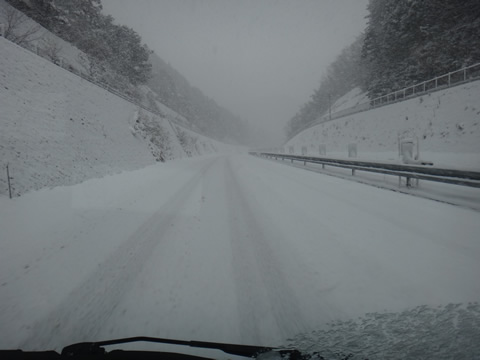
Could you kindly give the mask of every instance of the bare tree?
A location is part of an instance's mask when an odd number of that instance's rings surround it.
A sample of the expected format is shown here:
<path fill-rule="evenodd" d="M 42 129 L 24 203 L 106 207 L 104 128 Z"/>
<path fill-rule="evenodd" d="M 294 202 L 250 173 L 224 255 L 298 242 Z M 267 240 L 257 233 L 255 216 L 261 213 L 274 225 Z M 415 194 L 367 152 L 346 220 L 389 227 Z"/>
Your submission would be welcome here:
<path fill-rule="evenodd" d="M 51 38 L 46 38 L 44 39 L 43 40 L 43 44 L 42 48 L 44 53 L 47 58 L 56 64 L 60 64 L 60 57 L 59 55 L 62 49 L 58 42 Z"/>
<path fill-rule="evenodd" d="M 77 62 L 82 66 L 81 72 L 91 78 L 91 80 L 97 80 L 102 76 L 100 75 L 106 72 L 105 65 L 95 59 L 87 54 L 79 52 L 77 56 Z"/>
<path fill-rule="evenodd" d="M 4 26 L 4 37 L 13 42 L 21 46 L 27 45 L 33 41 L 37 40 L 41 37 L 40 31 L 41 27 L 33 22 L 29 23 L 29 18 L 19 11 L 11 7 L 6 7 L 0 14 L 2 17 L 1 21 Z"/>

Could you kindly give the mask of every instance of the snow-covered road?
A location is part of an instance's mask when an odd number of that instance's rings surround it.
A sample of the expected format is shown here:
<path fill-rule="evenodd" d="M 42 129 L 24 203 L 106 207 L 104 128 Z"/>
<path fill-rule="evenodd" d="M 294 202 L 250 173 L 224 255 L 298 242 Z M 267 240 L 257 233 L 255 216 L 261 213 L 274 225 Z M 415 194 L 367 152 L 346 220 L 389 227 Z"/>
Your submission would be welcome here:
<path fill-rule="evenodd" d="M 480 300 L 480 216 L 478 212 L 298 169 L 246 155 L 227 155 L 175 161 L 72 186 L 34 192 L 13 200 L 0 199 L 0 348 L 56 349 L 73 342 L 140 335 L 172 338 L 267 345 L 278 344 L 295 335 L 322 328 L 331 320 L 345 320 L 378 311 L 399 311 L 425 304 L 434 306 Z"/>

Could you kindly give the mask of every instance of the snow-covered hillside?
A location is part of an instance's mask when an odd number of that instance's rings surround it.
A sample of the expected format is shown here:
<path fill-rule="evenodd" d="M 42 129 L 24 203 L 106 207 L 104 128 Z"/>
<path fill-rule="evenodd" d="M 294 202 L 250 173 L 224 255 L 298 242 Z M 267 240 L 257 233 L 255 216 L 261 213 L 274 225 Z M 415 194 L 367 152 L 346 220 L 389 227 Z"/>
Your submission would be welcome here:
<path fill-rule="evenodd" d="M 14 21 L 15 25 L 11 31 L 18 36 L 26 33 L 30 30 L 34 29 L 32 36 L 29 37 L 25 44 L 27 46 L 33 50 L 36 49 L 40 52 L 46 53 L 45 49 L 55 47 L 55 55 L 60 59 L 66 63 L 63 65 L 70 67 L 73 71 L 80 72 L 86 72 L 89 66 L 89 62 L 87 56 L 76 47 L 60 38 L 14 8 L 4 0 L 0 0 L 0 23 L 6 23 L 8 22 L 7 18 L 10 11 L 14 11 L 17 15 L 17 21 Z"/>
<path fill-rule="evenodd" d="M 306 147 L 310 155 L 319 155 L 319 144 L 326 144 L 327 156 L 342 157 L 347 156 L 347 148 L 349 143 L 356 143 L 358 148 L 358 157 L 366 159 L 391 160 L 398 160 L 398 137 L 404 135 L 418 137 L 420 144 L 420 157 L 432 161 L 437 165 L 455 167 L 480 169 L 480 80 L 424 95 L 420 97 L 340 118 L 309 128 L 288 141 L 284 151 L 289 151 L 292 145 L 296 154 L 301 153 L 302 147 Z M 340 111 L 361 101 L 363 95 L 356 89 L 340 99 L 331 107 L 335 111 Z"/>
<path fill-rule="evenodd" d="M 15 194 L 21 194 L 33 189 L 78 183 L 87 179 L 126 170 L 138 169 L 160 160 L 158 154 L 163 151 L 162 159 L 178 158 L 224 150 L 229 146 L 185 130 L 179 135 L 180 128 L 155 115 L 139 109 L 134 105 L 30 52 L 0 37 L 0 169 L 0 194 L 8 194 L 5 168 L 8 163 Z M 158 142 L 140 125 L 146 116 L 167 141 L 159 149 Z"/>

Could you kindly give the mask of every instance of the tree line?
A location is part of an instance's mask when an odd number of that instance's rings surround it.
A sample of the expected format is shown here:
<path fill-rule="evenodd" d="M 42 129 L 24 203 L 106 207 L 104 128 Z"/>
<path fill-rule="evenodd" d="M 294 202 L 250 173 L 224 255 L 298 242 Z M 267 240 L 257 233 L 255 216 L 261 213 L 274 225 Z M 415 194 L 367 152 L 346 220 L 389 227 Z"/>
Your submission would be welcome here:
<path fill-rule="evenodd" d="M 115 74 L 125 77 L 133 85 L 145 83 L 150 76 L 151 66 L 148 60 L 150 51 L 146 45 L 142 44 L 141 37 L 132 29 L 126 26 L 115 24 L 112 16 L 102 14 L 101 0 L 31 0 L 27 2 L 20 0 L 8 0 L 8 2 L 47 29 L 64 40 L 72 44 L 88 56 L 92 75 L 96 72 L 101 73 L 111 69 Z"/>
<path fill-rule="evenodd" d="M 159 57 L 156 53 L 152 53 L 150 57 L 152 65 L 152 75 L 147 82 L 148 86 L 154 91 L 156 100 L 164 104 L 178 113 L 193 123 L 202 133 L 206 133 L 215 138 L 221 140 L 231 143 L 245 143 L 250 137 L 247 123 L 243 120 L 226 109 L 220 106 L 212 99 L 201 92 L 201 90 L 193 86 L 187 81 L 183 75 Z"/>
<path fill-rule="evenodd" d="M 331 104 L 352 89 L 358 87 L 368 94 L 371 99 L 466 66 L 480 62 L 480 2 L 476 0 L 370 0 L 367 8 L 368 12 L 366 29 L 351 45 L 344 49 L 336 59 L 327 69 L 321 79 L 319 88 L 314 91 L 310 98 L 288 122 L 285 128 L 286 136 L 290 137 L 303 127 L 327 113 Z"/>

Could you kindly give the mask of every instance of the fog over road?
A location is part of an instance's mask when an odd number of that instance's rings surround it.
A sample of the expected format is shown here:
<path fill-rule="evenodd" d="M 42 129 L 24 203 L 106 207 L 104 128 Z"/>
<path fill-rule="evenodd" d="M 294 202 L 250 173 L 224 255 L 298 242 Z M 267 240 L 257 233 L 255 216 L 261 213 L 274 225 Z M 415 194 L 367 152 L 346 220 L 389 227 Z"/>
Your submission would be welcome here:
<path fill-rule="evenodd" d="M 0 246 L 0 347 L 9 348 L 20 346 L 24 349 L 58 349 L 70 343 L 140 335 L 182 339 L 266 345 L 280 344 L 297 334 L 323 328 L 329 320 L 345 320 L 376 311 L 398 311 L 424 304 L 433 306 L 480 300 L 480 242 L 480 224 L 478 212 L 302 170 L 243 154 L 235 154 L 176 161 L 67 187 L 27 194 L 8 205 L 0 198 L 0 222 L 4 239 Z"/>

